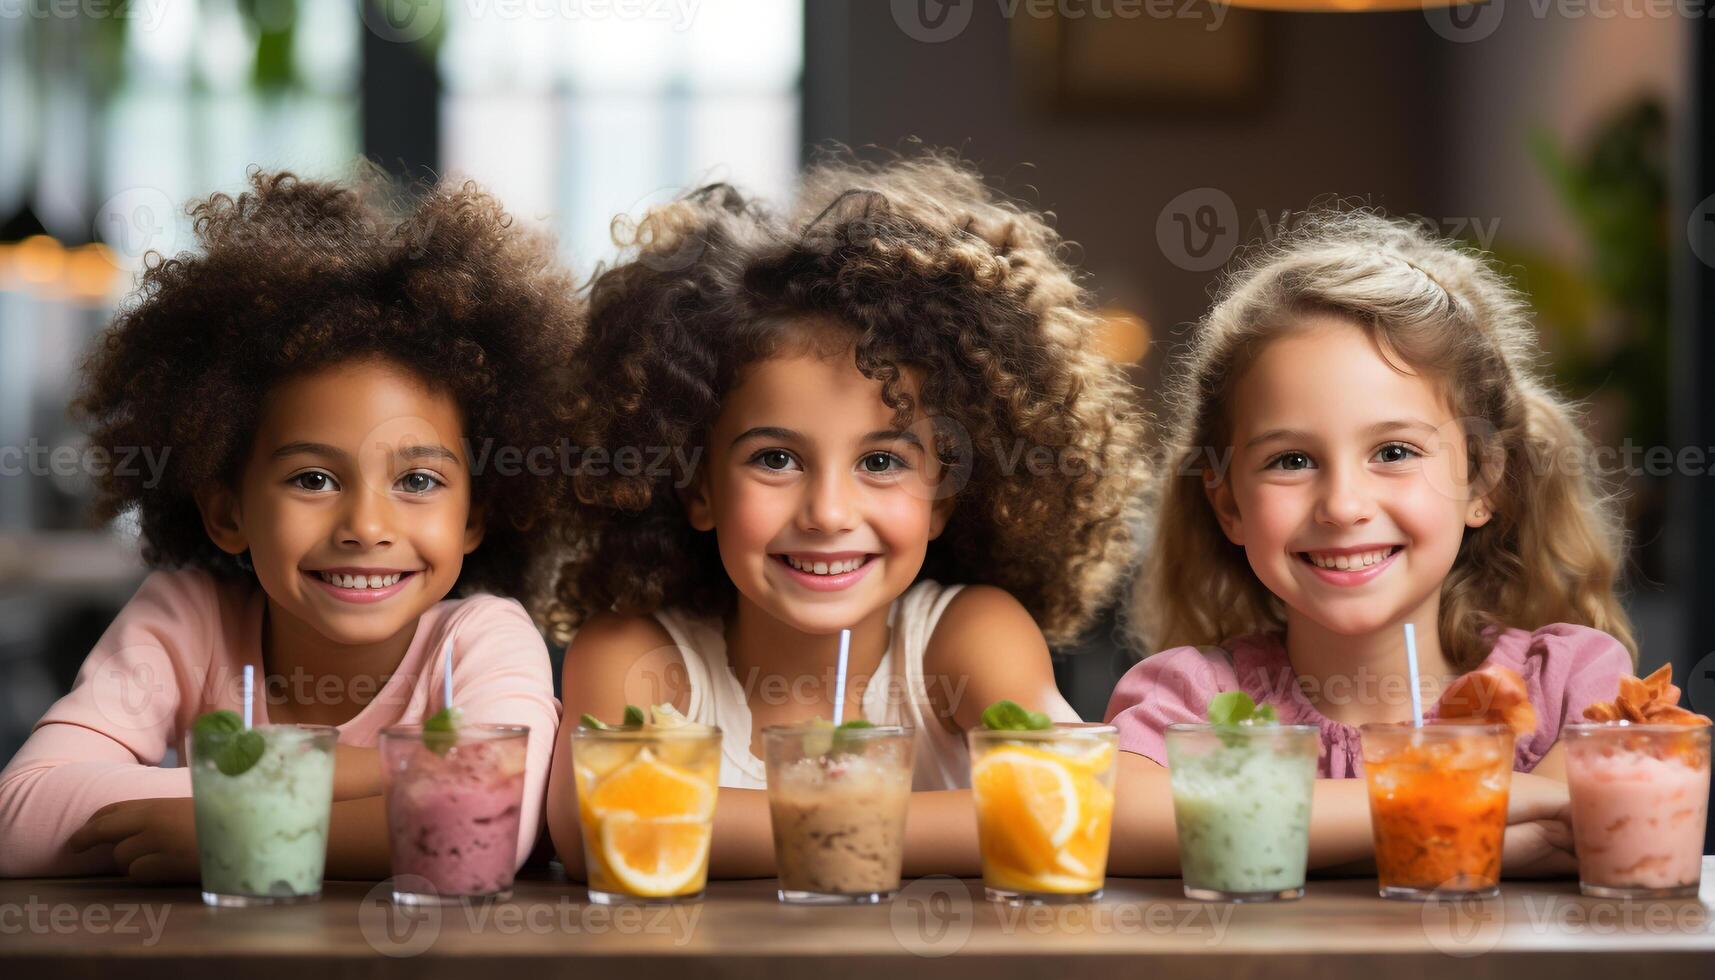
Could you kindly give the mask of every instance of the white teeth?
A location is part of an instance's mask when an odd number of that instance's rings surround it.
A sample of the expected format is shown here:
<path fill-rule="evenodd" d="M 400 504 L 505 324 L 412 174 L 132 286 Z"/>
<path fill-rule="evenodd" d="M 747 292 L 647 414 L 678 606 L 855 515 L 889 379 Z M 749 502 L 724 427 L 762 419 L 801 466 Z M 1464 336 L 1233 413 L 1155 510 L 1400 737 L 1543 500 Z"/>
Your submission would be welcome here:
<path fill-rule="evenodd" d="M 817 575 L 833 575 L 842 574 L 853 571 L 862 566 L 866 559 L 856 558 L 833 562 L 820 561 L 816 562 L 805 562 L 787 554 L 786 560 L 794 568 L 800 571 Z"/>
<path fill-rule="evenodd" d="M 357 590 L 377 589 L 389 587 L 398 583 L 404 573 L 392 573 L 385 575 L 372 575 L 364 576 L 322 572 L 317 572 L 318 576 L 327 582 L 341 588 Z"/>
<path fill-rule="evenodd" d="M 1366 568 L 1381 562 L 1390 556 L 1394 549 L 1388 548 L 1365 553 L 1346 555 L 1330 556 L 1307 553 L 1310 561 L 1318 567 L 1335 570 L 1352 570 Z"/>

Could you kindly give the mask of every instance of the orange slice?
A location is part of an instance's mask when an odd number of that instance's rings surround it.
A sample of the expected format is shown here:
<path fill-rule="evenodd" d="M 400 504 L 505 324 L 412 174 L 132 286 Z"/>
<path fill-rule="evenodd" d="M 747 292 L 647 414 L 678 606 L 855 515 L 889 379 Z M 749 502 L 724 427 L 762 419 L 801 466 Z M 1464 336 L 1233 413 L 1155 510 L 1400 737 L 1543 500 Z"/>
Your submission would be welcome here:
<path fill-rule="evenodd" d="M 622 813 L 646 820 L 670 817 L 706 821 L 712 818 L 716 796 L 714 788 L 704 779 L 661 761 L 651 750 L 647 748 L 597 786 L 588 801 L 590 811 L 600 819 Z"/>
<path fill-rule="evenodd" d="M 985 754 L 972 771 L 972 784 L 985 847 L 991 857 L 1027 873 L 1040 873 L 1054 866 L 1058 850 L 1077 832 L 1084 812 L 1071 767 L 1052 752 L 1021 746 L 996 749 Z"/>
<path fill-rule="evenodd" d="M 704 876 L 712 831 L 706 820 L 680 818 L 638 819 L 617 812 L 602 820 L 600 833 L 602 853 L 610 872 L 632 894 L 645 897 L 669 896 L 695 890 Z"/>

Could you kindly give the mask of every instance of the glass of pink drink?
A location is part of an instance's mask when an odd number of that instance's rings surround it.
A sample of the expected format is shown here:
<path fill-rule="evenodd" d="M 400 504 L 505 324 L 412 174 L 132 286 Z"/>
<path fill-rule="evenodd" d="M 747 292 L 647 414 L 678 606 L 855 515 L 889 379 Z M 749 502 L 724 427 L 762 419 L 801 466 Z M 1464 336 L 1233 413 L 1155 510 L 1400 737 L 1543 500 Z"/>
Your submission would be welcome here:
<path fill-rule="evenodd" d="M 1710 775 L 1710 725 L 1667 725 L 1603 722 L 1567 726 L 1567 770 L 1581 891 L 1587 895 L 1616 898 L 1658 898 L 1695 897 L 1699 890 Z"/>
<path fill-rule="evenodd" d="M 510 898 L 515 871 L 529 727 L 465 723 L 452 732 L 424 732 L 421 725 L 398 726 L 382 732 L 381 747 L 395 901 L 404 904 L 435 904 Z"/>

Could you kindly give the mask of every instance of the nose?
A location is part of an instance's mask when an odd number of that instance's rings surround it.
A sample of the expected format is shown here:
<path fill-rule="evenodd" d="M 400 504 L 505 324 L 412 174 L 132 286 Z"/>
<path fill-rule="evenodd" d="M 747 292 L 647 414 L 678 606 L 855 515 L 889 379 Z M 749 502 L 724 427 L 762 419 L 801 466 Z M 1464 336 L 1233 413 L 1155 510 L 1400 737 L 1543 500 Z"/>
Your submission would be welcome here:
<path fill-rule="evenodd" d="M 800 511 L 799 526 L 801 530 L 832 534 L 852 530 L 855 511 L 852 488 L 844 473 L 822 473 L 810 482 Z"/>
<path fill-rule="evenodd" d="M 347 505 L 343 512 L 336 532 L 341 546 L 349 548 L 368 549 L 387 546 L 393 542 L 392 505 L 387 494 L 372 489 L 366 485 L 366 481 L 361 481 L 356 490 L 346 496 Z"/>
<path fill-rule="evenodd" d="M 1327 527 L 1360 526 L 1369 522 L 1376 510 L 1375 496 L 1365 473 L 1359 468 L 1331 464 L 1325 469 L 1316 508 L 1316 520 Z"/>

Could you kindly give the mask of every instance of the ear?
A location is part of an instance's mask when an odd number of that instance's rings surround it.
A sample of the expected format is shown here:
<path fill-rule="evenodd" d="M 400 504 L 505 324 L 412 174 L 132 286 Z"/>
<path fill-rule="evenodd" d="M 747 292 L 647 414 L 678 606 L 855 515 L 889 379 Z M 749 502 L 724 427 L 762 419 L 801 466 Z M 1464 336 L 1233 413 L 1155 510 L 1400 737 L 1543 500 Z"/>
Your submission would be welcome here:
<path fill-rule="evenodd" d="M 1495 512 L 1488 498 L 1474 498 L 1466 507 L 1465 523 L 1470 528 L 1479 528 L 1487 524 L 1493 517 Z"/>
<path fill-rule="evenodd" d="M 217 481 L 207 485 L 194 495 L 206 532 L 213 543 L 224 552 L 239 556 L 249 549 L 248 540 L 243 528 L 238 496 L 232 489 Z"/>
<path fill-rule="evenodd" d="M 1244 547 L 1242 516 L 1237 507 L 1230 480 L 1225 478 L 1220 478 L 1212 482 L 1204 481 L 1203 488 L 1207 499 L 1226 537 L 1235 545 Z"/>
<path fill-rule="evenodd" d="M 468 555 L 475 551 L 484 539 L 486 527 L 486 512 L 483 506 L 473 501 L 469 509 L 464 536 L 464 543 L 463 554 Z"/>
<path fill-rule="evenodd" d="M 697 531 L 711 531 L 715 527 L 712 505 L 708 491 L 707 468 L 699 466 L 694 477 L 688 486 L 680 488 L 678 493 L 689 523 Z"/>
<path fill-rule="evenodd" d="M 935 540 L 942 534 L 949 519 L 954 510 L 955 496 L 950 494 L 935 501 L 932 506 L 928 540 Z"/>

